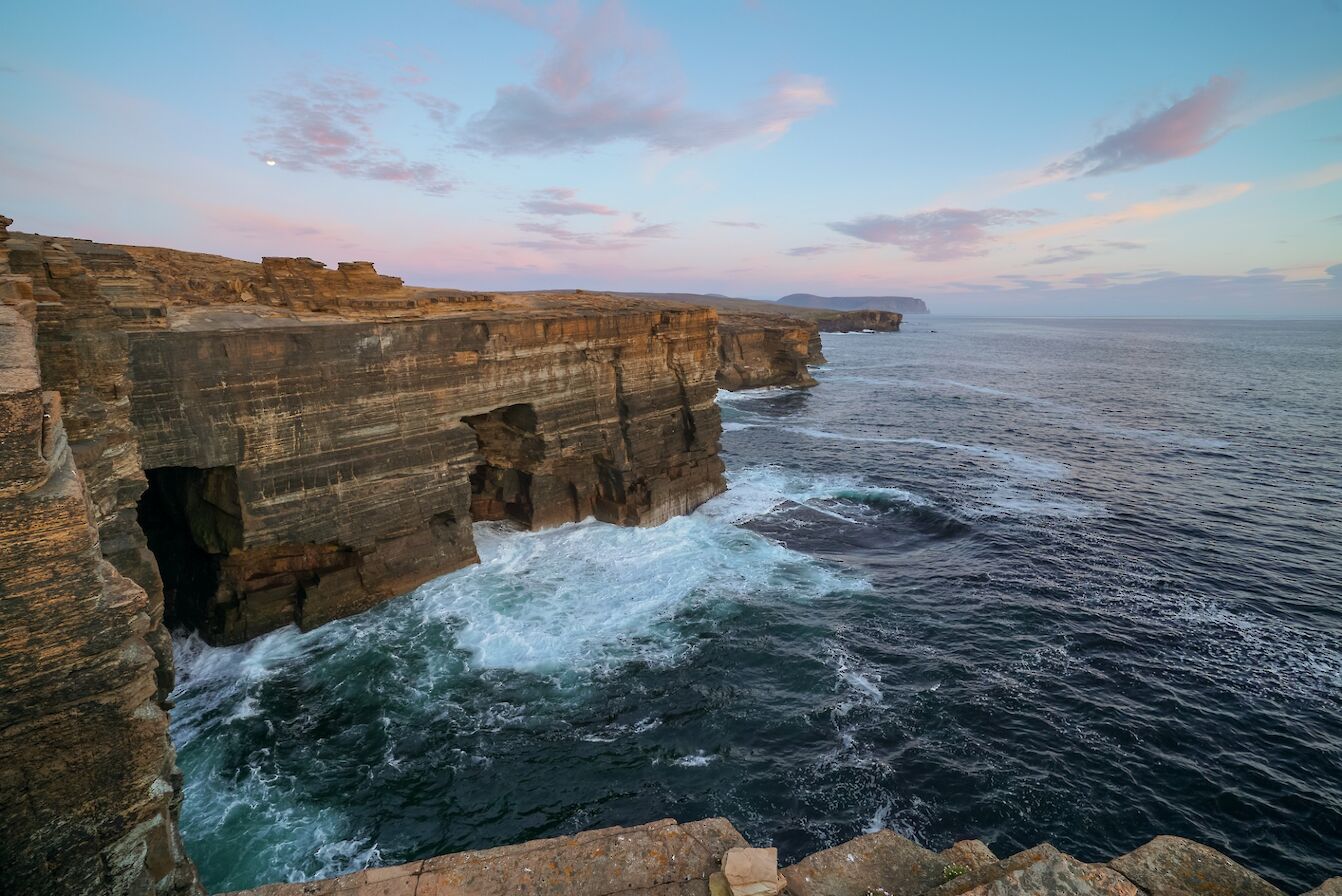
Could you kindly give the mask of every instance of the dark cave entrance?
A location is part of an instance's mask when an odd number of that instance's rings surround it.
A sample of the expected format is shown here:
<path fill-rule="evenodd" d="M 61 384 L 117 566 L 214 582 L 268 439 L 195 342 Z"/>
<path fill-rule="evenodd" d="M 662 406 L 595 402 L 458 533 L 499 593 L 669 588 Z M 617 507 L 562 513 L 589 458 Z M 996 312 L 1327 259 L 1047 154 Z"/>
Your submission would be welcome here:
<path fill-rule="evenodd" d="M 145 470 L 149 486 L 138 503 L 138 518 L 163 579 L 165 624 L 170 628 L 212 631 L 210 615 L 218 588 L 220 558 L 242 544 L 242 522 L 235 467 L 168 467 Z"/>
<path fill-rule="evenodd" d="M 472 493 L 471 514 L 474 521 L 511 520 L 529 528 L 532 524 L 533 514 L 531 487 L 534 468 L 543 460 L 545 451 L 544 441 L 537 431 L 537 417 L 532 404 L 514 404 L 479 415 L 464 417 L 463 421 L 474 431 L 482 461 L 470 475 Z"/>

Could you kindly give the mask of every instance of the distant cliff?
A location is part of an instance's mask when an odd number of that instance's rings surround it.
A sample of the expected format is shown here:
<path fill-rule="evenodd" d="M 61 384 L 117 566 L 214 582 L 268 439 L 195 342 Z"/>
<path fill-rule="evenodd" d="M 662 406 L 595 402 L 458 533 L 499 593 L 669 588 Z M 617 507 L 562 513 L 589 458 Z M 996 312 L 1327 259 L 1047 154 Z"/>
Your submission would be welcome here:
<path fill-rule="evenodd" d="M 731 297 L 714 294 L 621 292 L 616 295 L 645 300 L 680 302 L 715 308 L 719 313 L 719 347 L 720 365 L 717 378 L 719 386 L 730 391 L 771 386 L 809 387 L 816 384 L 807 367 L 824 363 L 820 332 L 899 332 L 902 314 L 888 311 L 863 309 L 851 311 L 783 305 L 775 302 Z"/>
<path fill-rule="evenodd" d="M 917 314 L 930 313 L 923 299 L 904 296 L 841 296 L 827 297 L 802 293 L 786 295 L 777 301 L 781 305 L 814 308 L 823 308 L 841 310 L 874 309 L 898 312 L 905 314 L 912 313 Z"/>

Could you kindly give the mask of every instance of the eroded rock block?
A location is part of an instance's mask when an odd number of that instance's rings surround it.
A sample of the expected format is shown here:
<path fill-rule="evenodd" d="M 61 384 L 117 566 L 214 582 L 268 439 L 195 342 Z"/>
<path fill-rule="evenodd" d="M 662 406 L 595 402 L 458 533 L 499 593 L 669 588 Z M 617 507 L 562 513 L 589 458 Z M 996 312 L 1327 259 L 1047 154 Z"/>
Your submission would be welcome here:
<path fill-rule="evenodd" d="M 1110 862 L 1111 866 L 1153 896 L 1184 896 L 1191 893 L 1207 896 L 1284 896 L 1283 892 L 1254 873 L 1212 848 L 1184 838 L 1169 836 L 1158 836 L 1143 846 Z"/>
<path fill-rule="evenodd" d="M 895 896 L 920 893 L 942 882 L 945 863 L 939 855 L 889 830 L 862 836 L 848 842 L 812 855 L 782 870 L 791 896 L 866 896 L 885 893 Z"/>
<path fill-rule="evenodd" d="M 724 857 L 721 872 L 730 896 L 775 896 L 783 890 L 785 881 L 778 872 L 777 859 L 777 850 L 773 848 L 744 847 L 729 850 Z"/>
<path fill-rule="evenodd" d="M 927 891 L 928 896 L 1077 896 L 1143 896 L 1142 892 L 1122 875 L 1105 866 L 1085 864 L 1057 850 L 1049 844 L 1042 845 L 956 876 L 941 885 Z"/>

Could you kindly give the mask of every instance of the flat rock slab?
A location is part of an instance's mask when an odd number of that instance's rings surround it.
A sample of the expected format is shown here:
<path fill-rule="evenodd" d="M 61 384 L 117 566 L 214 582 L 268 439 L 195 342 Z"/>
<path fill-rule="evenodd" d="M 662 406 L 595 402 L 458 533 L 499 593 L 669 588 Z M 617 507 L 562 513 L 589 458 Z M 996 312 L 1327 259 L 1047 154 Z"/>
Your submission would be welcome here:
<path fill-rule="evenodd" d="M 1104 865 L 1088 865 L 1060 852 L 1047 843 L 991 864 L 984 865 L 954 878 L 928 891 L 928 896 L 1037 896 L 1044 893 L 1050 896 L 1143 896 L 1140 890 L 1122 875 Z"/>
<path fill-rule="evenodd" d="M 708 896 L 708 876 L 717 871 L 727 850 L 749 845 L 727 820 L 719 818 L 684 824 L 669 819 L 629 828 L 616 827 L 485 850 L 452 854 L 398 866 L 368 870 L 335 878 L 298 884 L 272 884 L 233 896 L 506 896 Z"/>
<path fill-rule="evenodd" d="M 782 870 L 791 896 L 913 896 L 921 893 L 943 881 L 946 863 L 939 855 L 889 830 L 863 836 L 815 854 Z"/>
<path fill-rule="evenodd" d="M 1111 866 L 1153 896 L 1186 896 L 1191 893 L 1200 896 L 1285 896 L 1284 892 L 1214 849 L 1184 838 L 1169 836 L 1159 836 L 1135 850 L 1110 862 Z"/>

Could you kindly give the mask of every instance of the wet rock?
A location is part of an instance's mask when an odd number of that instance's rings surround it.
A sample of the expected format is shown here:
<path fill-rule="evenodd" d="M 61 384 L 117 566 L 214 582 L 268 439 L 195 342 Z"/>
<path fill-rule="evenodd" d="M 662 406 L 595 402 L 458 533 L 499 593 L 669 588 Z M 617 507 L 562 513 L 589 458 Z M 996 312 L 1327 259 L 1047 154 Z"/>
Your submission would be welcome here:
<path fill-rule="evenodd" d="M 920 893 L 942 882 L 945 863 L 940 856 L 889 830 L 882 830 L 814 854 L 782 870 L 791 896 L 868 896 L 873 893 L 891 896 L 909 896 Z"/>
<path fill-rule="evenodd" d="M 1214 849 L 1187 839 L 1171 836 L 1159 836 L 1135 850 L 1110 862 L 1111 866 L 1153 896 L 1185 896 L 1190 893 L 1203 896 L 1286 896 L 1283 892 L 1260 877 Z"/>

